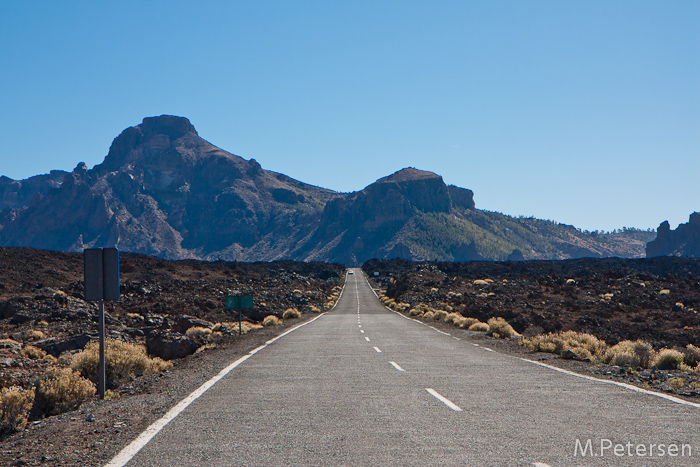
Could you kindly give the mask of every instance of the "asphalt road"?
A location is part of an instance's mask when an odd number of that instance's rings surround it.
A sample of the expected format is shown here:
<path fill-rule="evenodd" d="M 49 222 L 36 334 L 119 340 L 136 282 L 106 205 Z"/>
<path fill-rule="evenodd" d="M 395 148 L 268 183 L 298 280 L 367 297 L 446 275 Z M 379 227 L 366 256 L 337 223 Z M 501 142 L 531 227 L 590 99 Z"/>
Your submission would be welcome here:
<path fill-rule="evenodd" d="M 681 404 L 624 388 L 563 373 L 491 351 L 468 340 L 453 337 L 389 311 L 380 304 L 358 268 L 348 279 L 336 309 L 266 345 L 239 363 L 189 404 L 142 447 L 134 444 L 110 465 L 151 466 L 530 466 L 700 466 L 700 407 Z"/>

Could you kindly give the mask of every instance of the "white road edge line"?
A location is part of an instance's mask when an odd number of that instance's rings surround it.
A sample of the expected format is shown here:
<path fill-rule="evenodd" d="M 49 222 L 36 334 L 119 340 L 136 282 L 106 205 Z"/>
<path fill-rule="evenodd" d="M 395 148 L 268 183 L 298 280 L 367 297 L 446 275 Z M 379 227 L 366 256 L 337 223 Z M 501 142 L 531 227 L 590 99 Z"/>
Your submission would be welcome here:
<path fill-rule="evenodd" d="M 447 406 L 451 409 L 457 412 L 459 412 L 463 411 L 460 407 L 455 404 L 448 399 L 436 392 L 434 389 L 430 388 L 426 388 L 426 391 L 437 399 L 444 403 Z"/>
<path fill-rule="evenodd" d="M 538 362 L 519 357 L 515 357 L 500 353 L 490 349 L 486 349 L 489 351 L 521 360 L 573 376 L 589 380 L 618 386 L 636 392 L 664 399 L 679 404 L 700 408 L 700 403 L 694 403 L 672 396 L 648 390 L 624 383 L 608 380 L 601 379 L 581 374 L 566 370 L 553 366 Z M 440 332 L 435 328 L 426 324 L 419 320 L 407 317 L 400 313 L 385 307 L 389 311 L 407 320 L 412 321 Z M 378 297 L 376 293 L 369 283 L 368 279 L 365 278 L 373 293 Z M 480 344 L 472 343 L 473 346 L 480 347 Z"/>
<path fill-rule="evenodd" d="M 401 366 L 396 363 L 392 361 L 389 361 L 389 362 L 393 367 L 399 371 L 403 372 L 407 371 L 401 367 Z"/>
<path fill-rule="evenodd" d="M 697 408 L 700 408 L 700 403 L 696 403 L 684 400 L 673 396 L 644 389 L 625 383 L 609 380 L 602 379 L 577 373 L 550 365 L 519 357 L 511 357 L 559 372 L 584 379 L 613 385 L 628 389 L 637 392 L 665 399 L 672 402 Z"/>
<path fill-rule="evenodd" d="M 361 333 L 364 334 L 364 330 L 360 330 Z"/>
<path fill-rule="evenodd" d="M 377 347 L 375 346 L 373 347 L 376 352 L 378 353 L 382 353 L 382 351 Z"/>
<path fill-rule="evenodd" d="M 370 342 L 370 339 L 369 338 L 365 336 L 365 340 L 368 342 Z"/>
<path fill-rule="evenodd" d="M 234 369 L 253 355 L 272 343 L 295 330 L 313 322 L 322 317 L 324 313 L 305 323 L 299 325 L 268 341 L 263 345 L 251 351 L 222 370 L 214 377 L 210 379 L 168 411 L 163 417 L 153 423 L 142 432 L 137 438 L 124 448 L 108 463 L 103 467 L 123 467 L 156 435 L 171 421 L 176 417 L 210 388 Z"/>

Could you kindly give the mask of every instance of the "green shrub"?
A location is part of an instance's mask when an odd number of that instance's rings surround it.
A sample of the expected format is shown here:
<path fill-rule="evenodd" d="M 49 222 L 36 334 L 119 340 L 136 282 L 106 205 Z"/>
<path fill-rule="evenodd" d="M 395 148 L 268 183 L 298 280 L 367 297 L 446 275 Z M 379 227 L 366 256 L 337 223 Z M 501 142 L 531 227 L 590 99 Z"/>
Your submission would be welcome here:
<path fill-rule="evenodd" d="M 473 324 L 468 328 L 469 331 L 482 332 L 488 332 L 489 330 L 489 325 L 486 323 L 481 322 L 477 322 Z"/>
<path fill-rule="evenodd" d="M 496 338 L 508 339 L 514 336 L 519 336 L 519 335 L 506 320 L 500 317 L 490 318 L 487 323 L 489 327 L 488 334 L 489 335 Z"/>
<path fill-rule="evenodd" d="M 28 419 L 28 415 L 31 409 L 35 395 L 33 390 L 27 390 L 17 387 L 12 387 L 4 389 L 0 393 L 0 434 L 23 430 L 26 425 Z"/>
<path fill-rule="evenodd" d="M 96 389 L 93 383 L 87 379 L 81 377 L 79 373 L 67 368 L 54 371 L 38 382 L 35 387 L 35 391 L 34 408 L 46 416 L 59 414 L 76 409 L 86 400 L 94 396 Z"/>
<path fill-rule="evenodd" d="M 653 365 L 654 368 L 667 369 L 678 369 L 683 362 L 683 353 L 677 350 L 673 349 L 662 349 L 658 354 L 654 360 Z"/>
<path fill-rule="evenodd" d="M 262 324 L 267 327 L 280 325 L 281 323 L 278 317 L 274 315 L 267 315 L 263 320 Z"/>
<path fill-rule="evenodd" d="M 295 308 L 289 308 L 284 311 L 283 315 L 283 319 L 287 320 L 288 319 L 296 319 L 301 317 L 301 313 Z"/>
<path fill-rule="evenodd" d="M 105 369 L 107 388 L 115 388 L 133 376 L 138 376 L 151 373 L 157 373 L 172 367 L 172 363 L 163 361 L 162 359 L 149 357 L 144 346 L 131 344 L 113 339 L 107 339 L 105 350 Z M 85 349 L 74 356 L 71 365 L 72 369 L 78 372 L 83 377 L 98 385 L 99 342 L 93 341 L 88 344 Z"/>

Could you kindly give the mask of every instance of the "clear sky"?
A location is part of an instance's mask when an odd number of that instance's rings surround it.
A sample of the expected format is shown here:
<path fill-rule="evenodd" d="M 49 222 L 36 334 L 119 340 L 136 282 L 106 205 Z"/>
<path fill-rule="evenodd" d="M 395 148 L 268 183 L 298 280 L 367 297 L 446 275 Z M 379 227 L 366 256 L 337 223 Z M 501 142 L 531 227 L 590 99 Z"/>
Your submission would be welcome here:
<path fill-rule="evenodd" d="M 408 165 L 439 173 L 447 183 L 473 189 L 477 208 L 554 220 L 590 230 L 609 230 L 622 227 L 654 228 L 667 219 L 673 228 L 700 209 L 700 1 L 645 0 L 395 1 L 291 1 L 68 1 L 0 0 L 0 173 L 19 180 L 54 169 L 72 170 L 81 160 L 91 167 L 103 161 L 113 139 L 125 128 L 139 124 L 144 117 L 169 114 L 188 117 L 202 137 L 225 150 L 302 181 L 340 191 L 355 191 Z"/>

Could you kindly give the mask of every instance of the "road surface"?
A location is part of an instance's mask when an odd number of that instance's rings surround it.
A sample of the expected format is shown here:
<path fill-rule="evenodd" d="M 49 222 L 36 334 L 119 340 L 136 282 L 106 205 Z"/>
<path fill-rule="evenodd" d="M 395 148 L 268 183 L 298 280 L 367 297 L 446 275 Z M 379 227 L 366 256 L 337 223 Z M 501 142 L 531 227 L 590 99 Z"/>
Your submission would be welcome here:
<path fill-rule="evenodd" d="M 466 339 L 453 337 L 385 309 L 379 302 L 358 268 L 348 278 L 337 307 L 236 362 L 211 387 L 194 395 L 165 421 L 124 450 L 109 466 L 503 466 L 700 466 L 700 407 L 682 404 L 625 388 L 564 373 L 492 351 Z"/>

